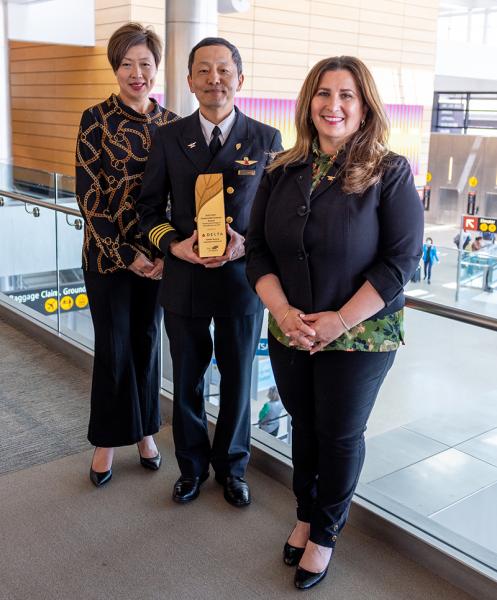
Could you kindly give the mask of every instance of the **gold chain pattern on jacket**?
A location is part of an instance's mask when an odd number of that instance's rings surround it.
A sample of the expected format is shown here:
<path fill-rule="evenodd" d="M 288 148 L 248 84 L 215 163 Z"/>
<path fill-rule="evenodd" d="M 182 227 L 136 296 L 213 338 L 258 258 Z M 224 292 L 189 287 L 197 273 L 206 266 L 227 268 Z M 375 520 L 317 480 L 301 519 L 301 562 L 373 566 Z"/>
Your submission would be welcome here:
<path fill-rule="evenodd" d="M 152 260 L 158 253 L 138 228 L 138 218 L 135 208 L 140 189 L 153 134 L 157 128 L 177 120 L 178 116 L 154 103 L 154 109 L 148 114 L 140 114 L 123 104 L 115 94 L 105 101 L 83 112 L 76 146 L 76 191 L 77 201 L 85 221 L 83 248 L 83 268 L 104 274 L 127 268 L 140 252 Z"/>

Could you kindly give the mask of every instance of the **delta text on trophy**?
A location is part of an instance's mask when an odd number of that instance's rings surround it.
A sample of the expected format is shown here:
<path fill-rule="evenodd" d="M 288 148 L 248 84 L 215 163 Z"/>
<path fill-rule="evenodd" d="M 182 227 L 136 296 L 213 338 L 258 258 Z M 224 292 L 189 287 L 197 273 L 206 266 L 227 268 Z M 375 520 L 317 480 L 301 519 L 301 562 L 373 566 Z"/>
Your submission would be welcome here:
<path fill-rule="evenodd" d="M 225 251 L 227 240 L 225 218 L 223 183 L 223 176 L 221 172 L 214 174 L 202 174 L 197 177 L 195 187 L 196 219 L 198 235 L 198 253 L 201 258 L 214 257 L 218 257 L 223 255 Z"/>

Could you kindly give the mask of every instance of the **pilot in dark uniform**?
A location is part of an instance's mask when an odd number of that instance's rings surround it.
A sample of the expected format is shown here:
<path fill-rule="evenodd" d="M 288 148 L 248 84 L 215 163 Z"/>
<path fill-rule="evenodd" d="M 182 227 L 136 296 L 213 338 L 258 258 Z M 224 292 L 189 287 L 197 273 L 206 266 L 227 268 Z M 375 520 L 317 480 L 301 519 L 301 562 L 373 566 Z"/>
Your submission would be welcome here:
<path fill-rule="evenodd" d="M 242 64 L 238 49 L 222 38 L 206 38 L 197 44 L 190 53 L 188 83 L 201 108 L 188 117 L 159 130 L 154 137 L 137 208 L 140 216 L 140 227 L 166 256 L 160 299 L 165 311 L 165 324 L 172 356 L 174 392 L 173 431 L 176 456 L 181 474 L 173 489 L 173 499 L 184 504 L 198 497 L 201 483 L 209 476 L 209 462 L 213 467 L 216 479 L 223 487 L 226 500 L 237 507 L 250 504 L 250 491 L 244 477 L 249 458 L 251 366 L 259 338 L 262 319 L 262 305 L 248 284 L 245 273 L 244 240 L 254 197 L 265 168 L 274 152 L 281 150 L 281 137 L 278 130 L 247 117 L 234 107 L 234 96 L 243 84 Z M 224 255 L 214 258 L 200 258 L 197 251 L 195 184 L 199 174 L 222 173 L 228 241 Z M 212 446 L 209 441 L 204 403 L 204 375 L 210 363 L 213 347 L 220 374 L 219 414 Z M 215 325 L 212 339 L 210 328 L 212 320 Z M 165 210 L 170 199 L 170 214 Z"/>

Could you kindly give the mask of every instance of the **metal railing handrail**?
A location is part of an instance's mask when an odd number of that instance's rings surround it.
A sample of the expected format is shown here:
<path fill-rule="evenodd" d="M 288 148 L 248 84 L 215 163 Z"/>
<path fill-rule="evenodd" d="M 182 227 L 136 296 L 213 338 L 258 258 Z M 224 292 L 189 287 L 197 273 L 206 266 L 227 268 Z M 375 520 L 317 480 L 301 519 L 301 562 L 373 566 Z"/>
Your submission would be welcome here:
<path fill-rule="evenodd" d="M 36 206 L 45 208 L 77 217 L 81 217 L 82 216 L 79 210 L 48 202 L 38 199 L 16 192 L 12 192 L 0 189 L 0 196 L 4 196 L 11 199 L 28 204 L 36 205 Z"/>
<path fill-rule="evenodd" d="M 466 324 L 488 329 L 493 331 L 497 331 L 497 319 L 476 313 L 450 306 L 438 304 L 430 301 L 416 298 L 406 297 L 406 307 L 453 320 Z"/>

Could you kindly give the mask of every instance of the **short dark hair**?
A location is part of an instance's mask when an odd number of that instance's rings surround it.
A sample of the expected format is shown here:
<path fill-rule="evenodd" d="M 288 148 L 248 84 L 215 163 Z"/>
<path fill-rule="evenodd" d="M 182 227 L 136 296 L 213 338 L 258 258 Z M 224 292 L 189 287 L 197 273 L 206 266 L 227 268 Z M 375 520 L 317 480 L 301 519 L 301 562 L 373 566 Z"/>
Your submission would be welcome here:
<path fill-rule="evenodd" d="M 114 72 L 116 72 L 129 49 L 134 46 L 144 44 L 146 45 L 154 57 L 156 68 L 160 63 L 162 55 L 162 43 L 158 35 L 150 27 L 146 27 L 139 23 L 133 22 L 129 22 L 119 28 L 114 32 L 109 40 L 107 50 L 107 56 Z"/>
<path fill-rule="evenodd" d="M 238 77 L 242 74 L 243 70 L 242 61 L 241 56 L 236 46 L 235 46 L 226 39 L 219 37 L 208 37 L 203 39 L 194 46 L 190 52 L 188 60 L 188 70 L 190 77 L 192 74 L 192 64 L 193 66 L 195 52 L 200 48 L 209 46 L 220 45 L 227 47 L 231 52 L 232 58 L 237 68 Z"/>

